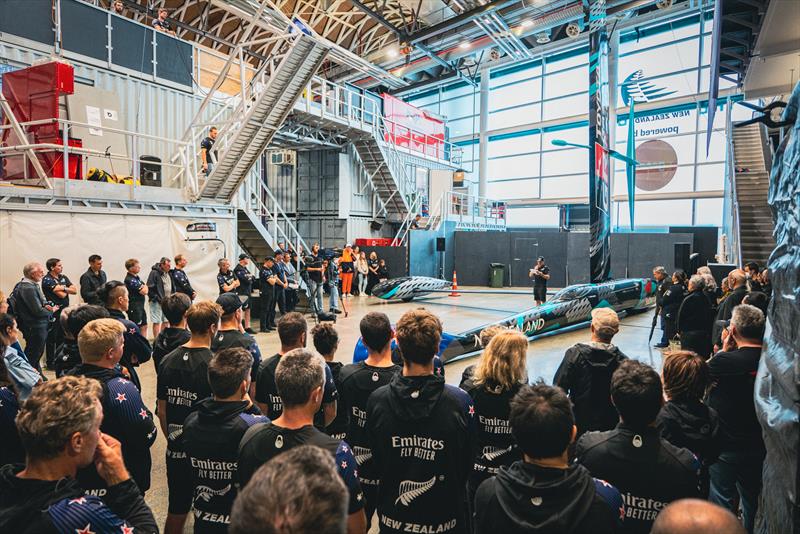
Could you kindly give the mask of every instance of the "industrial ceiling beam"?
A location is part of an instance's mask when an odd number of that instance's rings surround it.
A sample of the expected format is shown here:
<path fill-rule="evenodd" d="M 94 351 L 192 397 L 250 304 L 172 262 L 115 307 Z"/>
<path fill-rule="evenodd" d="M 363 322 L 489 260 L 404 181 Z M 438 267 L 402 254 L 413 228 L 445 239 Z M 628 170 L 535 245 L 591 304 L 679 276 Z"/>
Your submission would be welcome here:
<path fill-rule="evenodd" d="M 410 34 L 405 35 L 405 40 L 410 43 L 414 44 L 426 40 L 470 22 L 477 18 L 519 2 L 519 0 L 493 0 L 493 1 L 458 15 L 440 23 Z"/>

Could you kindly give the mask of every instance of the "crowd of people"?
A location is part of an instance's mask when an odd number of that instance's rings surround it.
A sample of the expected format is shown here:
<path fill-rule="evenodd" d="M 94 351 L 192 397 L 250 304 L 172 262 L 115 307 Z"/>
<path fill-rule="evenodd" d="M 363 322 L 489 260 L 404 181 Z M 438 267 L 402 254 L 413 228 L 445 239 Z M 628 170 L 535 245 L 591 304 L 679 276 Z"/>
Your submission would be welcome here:
<path fill-rule="evenodd" d="M 309 330 L 305 316 L 287 309 L 275 323 L 281 349 L 266 360 L 244 325 L 247 299 L 238 293 L 240 279 L 221 263 L 221 293 L 215 301 L 196 301 L 189 281 L 170 273 L 186 260 L 163 258 L 142 283 L 136 262 L 126 264 L 130 281 L 106 281 L 99 256 L 81 278 L 80 294 L 94 303 L 63 307 L 46 301 L 39 284 L 67 297 L 78 290 L 61 272 L 58 260 L 48 261 L 48 284 L 40 264 L 25 265 L 25 288 L 0 308 L 0 421 L 5 436 L 0 447 L 0 526 L 2 532 L 157 532 L 160 527 L 143 498 L 151 484 L 151 447 L 160 432 L 166 441 L 166 476 L 169 506 L 163 532 L 181 533 L 191 512 L 196 532 L 297 532 L 364 533 L 375 523 L 382 532 L 505 532 L 624 533 L 753 532 L 765 450 L 754 408 L 753 389 L 765 326 L 765 313 L 752 301 L 767 279 L 734 270 L 728 277 L 720 339 L 706 355 L 693 349 L 694 337 L 679 329 L 680 350 L 667 351 L 661 371 L 626 355 L 612 342 L 620 327 L 618 315 L 608 307 L 593 310 L 589 340 L 568 348 L 550 386 L 527 375 L 528 338 L 516 330 L 490 326 L 480 334 L 484 355 L 464 371 L 458 387 L 446 384 L 437 354 L 443 331 L 439 318 L 423 308 L 406 311 L 393 327 L 385 313 L 369 312 L 360 319 L 359 328 L 367 358 L 347 365 L 335 361 L 340 337 L 334 324 L 322 323 Z M 54 343 L 56 379 L 45 380 L 19 342 L 20 316 L 26 333 L 41 328 L 27 307 L 31 301 L 57 315 L 63 338 Z M 132 292 L 159 297 L 149 311 L 162 321 L 152 347 L 130 313 Z M 136 368 L 152 358 L 156 372 L 156 410 L 145 404 Z M 347 260 L 360 257 L 351 253 L 336 259 L 344 292 Z M 709 290 L 701 273 L 689 279 L 694 292 Z M 659 305 L 665 308 L 675 285 L 662 285 Z M 276 280 L 279 257 L 263 263 Z M 674 314 L 696 305 L 688 295 Z M 316 249 L 303 260 L 316 269 Z"/>

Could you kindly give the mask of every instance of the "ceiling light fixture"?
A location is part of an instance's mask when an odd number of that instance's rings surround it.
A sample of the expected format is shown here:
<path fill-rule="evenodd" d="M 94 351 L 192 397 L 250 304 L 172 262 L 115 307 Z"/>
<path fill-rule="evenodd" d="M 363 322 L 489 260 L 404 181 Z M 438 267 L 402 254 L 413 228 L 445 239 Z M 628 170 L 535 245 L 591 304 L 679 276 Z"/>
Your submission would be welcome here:
<path fill-rule="evenodd" d="M 470 47 L 471 45 L 471 43 L 467 41 L 463 41 L 459 44 L 459 48 L 464 49 L 466 49 Z"/>
<path fill-rule="evenodd" d="M 391 47 L 387 50 L 386 55 L 390 58 L 397 58 L 399 54 L 399 52 L 396 47 Z"/>
<path fill-rule="evenodd" d="M 533 25 L 533 21 L 530 19 L 526 19 L 521 22 L 521 27 L 525 28 L 529 27 Z"/>

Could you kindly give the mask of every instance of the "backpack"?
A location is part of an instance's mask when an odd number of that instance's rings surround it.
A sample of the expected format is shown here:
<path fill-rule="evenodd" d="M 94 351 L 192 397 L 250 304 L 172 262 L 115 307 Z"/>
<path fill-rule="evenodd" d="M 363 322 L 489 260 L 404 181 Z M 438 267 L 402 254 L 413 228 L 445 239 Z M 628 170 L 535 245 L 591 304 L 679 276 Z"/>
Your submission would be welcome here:
<path fill-rule="evenodd" d="M 18 327 L 21 328 L 22 324 L 21 317 L 18 312 L 18 288 L 22 282 L 18 282 L 14 287 L 7 299 L 8 308 L 7 313 L 15 317 Z"/>

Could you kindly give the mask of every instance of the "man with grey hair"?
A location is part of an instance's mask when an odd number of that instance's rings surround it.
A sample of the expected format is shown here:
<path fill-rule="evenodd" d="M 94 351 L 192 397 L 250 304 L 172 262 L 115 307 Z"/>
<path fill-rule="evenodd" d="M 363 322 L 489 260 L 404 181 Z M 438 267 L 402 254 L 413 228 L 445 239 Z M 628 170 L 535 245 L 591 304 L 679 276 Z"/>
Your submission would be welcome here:
<path fill-rule="evenodd" d="M 718 461 L 710 466 L 710 500 L 737 513 L 737 495 L 742 508 L 744 524 L 748 532 L 753 532 L 754 522 L 762 481 L 762 466 L 765 450 L 760 426 L 755 414 L 754 397 L 755 378 L 761 354 L 765 323 L 764 314 L 756 307 L 745 303 L 733 308 L 730 323 L 723 331 L 723 349 L 709 360 L 709 371 L 713 382 L 707 397 L 707 405 L 718 412 L 722 430 L 721 452 Z"/>
<path fill-rule="evenodd" d="M 320 411 L 326 380 L 325 361 L 319 354 L 304 348 L 298 348 L 285 353 L 280 359 L 275 370 L 275 384 L 283 405 L 282 414 L 270 423 L 255 425 L 246 432 L 239 446 L 238 467 L 237 475 L 241 487 L 245 487 L 257 469 L 269 460 L 286 451 L 301 445 L 315 445 L 324 449 L 335 458 L 338 471 L 348 489 L 349 494 L 348 517 L 348 533 L 366 532 L 366 520 L 364 512 L 364 499 L 357 473 L 357 464 L 349 446 L 346 442 L 332 438 L 314 427 L 314 415 Z"/>
<path fill-rule="evenodd" d="M 613 429 L 619 421 L 618 413 L 610 400 L 610 384 L 613 373 L 627 357 L 611 342 L 619 329 L 619 319 L 617 314 L 612 308 L 595 308 L 591 314 L 592 320 L 590 329 L 591 339 L 589 343 L 578 343 L 568 349 L 553 379 L 553 385 L 560 387 L 568 394 L 574 406 L 575 420 L 579 436 L 588 431 L 605 431 Z"/>
<path fill-rule="evenodd" d="M 656 347 L 660 348 L 664 348 L 668 346 L 668 342 L 665 325 L 665 316 L 663 304 L 664 295 L 670 287 L 671 283 L 671 279 L 668 274 L 664 266 L 656 266 L 653 270 L 653 277 L 657 284 L 655 313 L 660 319 L 662 333 L 662 337 Z M 653 321 L 655 322 L 655 317 Z"/>
<path fill-rule="evenodd" d="M 159 262 L 153 265 L 147 279 L 148 293 L 150 309 L 150 316 L 153 326 L 153 339 L 157 338 L 162 328 L 168 327 L 168 321 L 163 312 L 161 305 L 162 301 L 175 292 L 173 281 L 171 274 L 171 259 L 168 257 L 162 257 Z"/>
<path fill-rule="evenodd" d="M 345 534 L 347 530 L 347 514 L 348 492 L 337 471 L 330 454 L 319 447 L 311 445 L 301 445 L 274 458 L 258 469 L 247 486 L 239 493 L 232 510 L 229 532 L 233 534 L 251 534 L 254 530 L 254 525 L 259 525 L 264 531 L 279 533 L 302 532 L 322 532 L 332 534 Z"/>
<path fill-rule="evenodd" d="M 689 293 L 684 299 L 679 308 L 676 321 L 680 338 L 682 349 L 692 351 L 704 358 L 709 358 L 711 351 L 711 331 L 713 326 L 714 314 L 709 301 L 705 293 L 706 283 L 702 275 L 695 274 L 691 276 L 688 285 Z"/>
<path fill-rule="evenodd" d="M 219 271 L 217 275 L 217 281 L 220 295 L 227 293 L 231 293 L 236 294 L 240 283 L 235 274 L 231 269 L 231 261 L 227 258 L 221 258 L 218 262 Z"/>
<path fill-rule="evenodd" d="M 37 371 L 41 372 L 41 366 L 39 361 L 45 349 L 50 319 L 58 307 L 47 301 L 40 285 L 45 273 L 43 265 L 38 262 L 30 262 L 23 267 L 23 278 L 13 289 L 10 300 L 13 304 L 13 313 L 26 342 L 25 353 L 30 363 Z"/>

